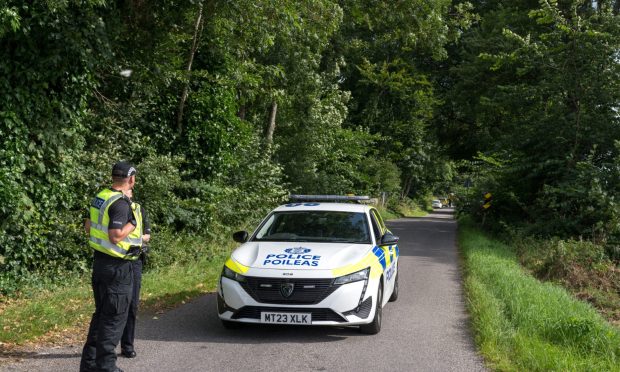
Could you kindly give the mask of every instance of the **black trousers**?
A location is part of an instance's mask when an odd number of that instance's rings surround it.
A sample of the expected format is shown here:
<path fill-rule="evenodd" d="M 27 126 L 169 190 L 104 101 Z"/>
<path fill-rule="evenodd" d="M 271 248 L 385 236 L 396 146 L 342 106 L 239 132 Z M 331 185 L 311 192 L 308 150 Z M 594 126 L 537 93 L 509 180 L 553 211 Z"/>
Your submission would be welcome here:
<path fill-rule="evenodd" d="M 120 340 L 127 318 L 133 287 L 133 267 L 132 262 L 107 256 L 97 251 L 93 262 L 92 285 L 95 303 L 95 311 L 92 317 L 86 342 L 83 349 L 80 367 L 80 371 L 115 371 L 117 355 L 115 350 Z"/>
<path fill-rule="evenodd" d="M 131 302 L 129 307 L 127 320 L 121 339 L 121 350 L 129 352 L 134 351 L 135 328 L 138 309 L 141 285 L 141 280 L 143 261 L 140 259 L 132 261 L 133 271 L 133 288 Z"/>

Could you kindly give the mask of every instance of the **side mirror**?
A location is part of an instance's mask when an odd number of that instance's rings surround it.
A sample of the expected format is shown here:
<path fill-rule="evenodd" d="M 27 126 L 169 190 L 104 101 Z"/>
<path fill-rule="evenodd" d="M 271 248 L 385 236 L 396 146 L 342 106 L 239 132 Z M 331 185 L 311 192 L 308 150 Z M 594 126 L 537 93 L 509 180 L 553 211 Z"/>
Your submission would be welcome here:
<path fill-rule="evenodd" d="M 388 232 L 382 236 L 380 240 L 380 245 L 384 246 L 385 245 L 392 245 L 397 244 L 398 240 L 399 242 L 399 237 L 392 234 L 393 233 Z"/>
<path fill-rule="evenodd" d="M 238 231 L 234 233 L 232 237 L 235 242 L 244 243 L 248 240 L 249 236 L 248 232 L 246 231 Z"/>

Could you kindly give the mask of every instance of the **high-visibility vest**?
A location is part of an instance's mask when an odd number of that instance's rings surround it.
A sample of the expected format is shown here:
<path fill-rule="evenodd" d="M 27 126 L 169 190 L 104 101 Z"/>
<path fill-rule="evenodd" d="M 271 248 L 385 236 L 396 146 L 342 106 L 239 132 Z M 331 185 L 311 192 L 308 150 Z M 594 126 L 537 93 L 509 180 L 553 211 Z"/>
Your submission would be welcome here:
<path fill-rule="evenodd" d="M 143 243 L 142 238 L 144 228 L 143 225 L 143 217 L 141 213 L 142 211 L 140 204 L 133 202 L 131 204 L 132 211 L 137 224 L 136 227 L 127 237 L 129 241 L 134 242 L 138 241 L 140 242 L 139 246 L 141 247 Z"/>
<path fill-rule="evenodd" d="M 142 247 L 142 217 L 140 207 L 136 202 L 131 204 L 133 215 L 136 221 L 136 228 L 124 239 L 116 244 L 113 244 L 109 239 L 108 231 L 109 219 L 108 209 L 116 201 L 124 197 L 121 192 L 104 189 L 94 198 L 90 208 L 90 235 L 89 244 L 93 249 L 114 257 L 129 260 L 136 260 L 139 255 L 139 250 L 135 249 L 129 250 L 133 247 Z"/>

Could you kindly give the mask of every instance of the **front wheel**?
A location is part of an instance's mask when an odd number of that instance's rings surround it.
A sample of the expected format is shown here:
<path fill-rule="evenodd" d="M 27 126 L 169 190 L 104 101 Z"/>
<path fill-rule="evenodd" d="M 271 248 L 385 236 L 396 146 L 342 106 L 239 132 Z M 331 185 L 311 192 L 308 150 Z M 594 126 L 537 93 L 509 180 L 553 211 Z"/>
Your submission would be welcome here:
<path fill-rule="evenodd" d="M 398 298 L 399 292 L 399 288 L 398 284 L 399 274 L 398 269 L 397 269 L 394 286 L 393 291 L 389 299 L 390 302 L 395 302 Z"/>
<path fill-rule="evenodd" d="M 379 333 L 381 329 L 382 313 L 382 306 L 383 286 L 382 279 L 380 279 L 379 288 L 378 287 L 376 307 L 374 317 L 372 322 L 368 324 L 360 325 L 360 332 L 367 334 L 375 334 Z"/>

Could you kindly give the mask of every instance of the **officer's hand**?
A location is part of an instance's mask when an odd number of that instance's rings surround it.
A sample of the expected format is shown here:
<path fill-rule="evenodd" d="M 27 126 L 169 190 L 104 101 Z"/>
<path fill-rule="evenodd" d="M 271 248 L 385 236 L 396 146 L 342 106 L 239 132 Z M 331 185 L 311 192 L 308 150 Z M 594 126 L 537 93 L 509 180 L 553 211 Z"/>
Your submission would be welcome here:
<path fill-rule="evenodd" d="M 149 242 L 150 240 L 151 235 L 149 234 L 146 234 L 142 235 L 142 238 L 143 242 Z"/>

